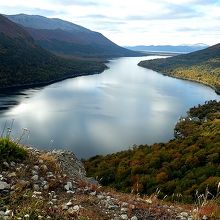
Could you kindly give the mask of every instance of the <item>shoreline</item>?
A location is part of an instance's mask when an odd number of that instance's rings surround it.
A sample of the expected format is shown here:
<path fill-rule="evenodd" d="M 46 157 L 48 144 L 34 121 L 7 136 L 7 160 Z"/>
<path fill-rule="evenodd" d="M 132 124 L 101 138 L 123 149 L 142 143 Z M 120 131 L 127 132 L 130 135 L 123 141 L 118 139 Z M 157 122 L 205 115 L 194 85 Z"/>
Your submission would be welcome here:
<path fill-rule="evenodd" d="M 24 89 L 28 89 L 38 87 L 42 87 L 54 84 L 55 83 L 60 82 L 67 79 L 79 77 L 83 76 L 87 76 L 91 75 L 100 74 L 107 69 L 109 68 L 106 66 L 107 67 L 100 72 L 86 73 L 73 74 L 67 75 L 63 77 L 61 77 L 57 79 L 47 81 L 43 82 L 31 83 L 19 85 L 20 84 L 16 85 L 8 86 L 4 87 L 0 87 L 0 92 L 5 91 L 12 89 L 13 90 Z"/>
<path fill-rule="evenodd" d="M 167 74 L 169 73 L 162 72 L 158 72 L 157 70 L 150 68 L 146 67 L 142 65 L 141 64 L 142 61 L 137 64 L 137 65 L 143 68 L 152 70 L 157 72 L 158 73 L 163 75 L 166 76 L 174 78 L 183 80 L 197 83 L 201 84 L 205 86 L 207 86 L 212 89 L 214 90 L 217 95 L 220 95 L 220 90 L 219 90 L 214 86 L 204 82 L 196 80 L 197 79 L 191 79 L 183 77 L 171 75 Z"/>

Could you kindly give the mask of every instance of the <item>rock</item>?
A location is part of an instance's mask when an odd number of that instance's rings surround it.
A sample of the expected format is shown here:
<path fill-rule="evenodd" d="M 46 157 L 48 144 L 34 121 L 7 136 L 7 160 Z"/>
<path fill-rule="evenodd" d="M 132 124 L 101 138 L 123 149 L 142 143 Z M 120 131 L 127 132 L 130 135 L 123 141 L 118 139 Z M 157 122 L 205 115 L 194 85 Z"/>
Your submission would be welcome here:
<path fill-rule="evenodd" d="M 65 205 L 68 206 L 72 206 L 73 205 L 71 201 L 70 201 Z"/>
<path fill-rule="evenodd" d="M 26 214 L 25 216 L 24 214 L 24 218 L 29 219 L 30 215 L 29 217 L 29 214 Z"/>
<path fill-rule="evenodd" d="M 49 185 L 44 185 L 43 189 L 44 187 L 44 190 L 48 190 L 49 189 Z"/>
<path fill-rule="evenodd" d="M 48 169 L 46 165 L 42 165 L 41 168 L 45 171 L 49 170 Z"/>
<path fill-rule="evenodd" d="M 40 178 L 39 177 L 38 175 L 34 175 L 31 179 L 35 181 L 36 181 Z"/>
<path fill-rule="evenodd" d="M 79 211 L 80 207 L 79 205 L 75 205 L 73 208 L 76 212 Z"/>
<path fill-rule="evenodd" d="M 38 184 L 34 184 L 33 187 L 33 188 L 35 191 L 39 191 L 40 188 Z"/>
<path fill-rule="evenodd" d="M 34 168 L 35 170 L 39 170 L 39 166 L 35 165 Z"/>
<path fill-rule="evenodd" d="M 70 214 L 74 214 L 74 213 L 79 211 L 80 207 L 77 205 L 75 205 L 75 206 L 68 209 L 68 213 Z"/>
<path fill-rule="evenodd" d="M 121 212 L 124 213 L 126 213 L 128 210 L 128 208 L 123 207 L 122 209 L 121 207 Z"/>
<path fill-rule="evenodd" d="M 44 162 L 41 158 L 39 161 L 39 164 L 43 164 Z"/>
<path fill-rule="evenodd" d="M 10 189 L 10 184 L 7 183 L 3 181 L 0 181 L 0 190 Z"/>
<path fill-rule="evenodd" d="M 188 217 L 188 213 L 186 212 L 182 212 L 179 214 L 183 217 L 187 218 Z"/>
<path fill-rule="evenodd" d="M 67 184 L 63 187 L 68 191 L 73 189 L 72 182 L 67 182 Z"/>
<path fill-rule="evenodd" d="M 13 161 L 9 164 L 13 167 L 15 167 L 16 163 L 15 165 L 15 161 L 14 163 Z"/>
<path fill-rule="evenodd" d="M 7 211 L 3 214 L 6 216 L 11 216 L 12 214 L 12 210 L 5 210 Z"/>
<path fill-rule="evenodd" d="M 100 200 L 105 198 L 104 195 L 99 194 L 98 196 L 97 194 L 97 198 L 100 199 Z"/>
<path fill-rule="evenodd" d="M 14 172 L 10 173 L 9 173 L 7 177 L 12 178 L 12 177 L 16 177 L 16 173 Z"/>
<path fill-rule="evenodd" d="M 69 190 L 68 189 L 67 194 L 74 194 L 76 192 Z"/>
<path fill-rule="evenodd" d="M 17 182 L 19 183 L 18 184 L 22 186 L 23 187 L 29 186 L 30 184 L 30 182 L 29 181 L 21 180 Z"/>
<path fill-rule="evenodd" d="M 130 219 L 133 220 L 137 220 L 139 219 L 135 216 L 134 216 Z"/>
<path fill-rule="evenodd" d="M 90 195 L 95 196 L 96 195 L 96 191 L 92 192 L 91 191 Z"/>
<path fill-rule="evenodd" d="M 3 165 L 8 168 L 9 168 L 9 164 L 5 161 L 4 163 L 3 161 Z"/>
<path fill-rule="evenodd" d="M 37 175 L 39 173 L 35 170 L 32 170 L 32 175 Z"/>
<path fill-rule="evenodd" d="M 4 178 L 1 174 L 0 176 L 0 180 L 1 182 Z"/>
<path fill-rule="evenodd" d="M 109 205 L 108 208 L 110 210 L 114 210 L 118 208 L 118 206 L 116 205 Z"/>
<path fill-rule="evenodd" d="M 123 207 L 129 206 L 128 205 L 128 203 L 126 202 L 124 202 L 120 205 Z"/>
<path fill-rule="evenodd" d="M 69 207 L 65 204 L 63 205 L 62 206 L 62 210 L 68 210 Z"/>
<path fill-rule="evenodd" d="M 128 218 L 127 214 L 123 214 L 120 216 L 122 218 L 120 219 L 127 220 Z"/>
<path fill-rule="evenodd" d="M 208 218 L 205 214 L 202 218 L 202 220 L 208 220 Z"/>

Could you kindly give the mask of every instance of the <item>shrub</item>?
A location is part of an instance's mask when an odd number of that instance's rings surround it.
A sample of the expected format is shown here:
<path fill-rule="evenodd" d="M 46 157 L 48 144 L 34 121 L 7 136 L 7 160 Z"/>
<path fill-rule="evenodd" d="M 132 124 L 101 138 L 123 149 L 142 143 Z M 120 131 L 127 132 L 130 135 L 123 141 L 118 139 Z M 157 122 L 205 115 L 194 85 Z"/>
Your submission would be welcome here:
<path fill-rule="evenodd" d="M 8 161 L 6 162 L 15 161 L 24 160 L 26 158 L 27 154 L 27 150 L 21 147 L 17 144 L 13 142 L 8 138 L 0 138 L 0 161 Z"/>

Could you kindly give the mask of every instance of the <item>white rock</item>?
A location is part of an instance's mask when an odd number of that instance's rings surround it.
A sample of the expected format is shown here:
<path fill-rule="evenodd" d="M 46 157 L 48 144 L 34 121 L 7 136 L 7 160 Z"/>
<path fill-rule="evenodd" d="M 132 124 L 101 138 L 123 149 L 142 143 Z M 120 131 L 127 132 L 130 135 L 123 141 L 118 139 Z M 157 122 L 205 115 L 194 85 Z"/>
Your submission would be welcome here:
<path fill-rule="evenodd" d="M 39 170 L 39 166 L 35 165 L 34 168 L 35 170 Z"/>
<path fill-rule="evenodd" d="M 72 214 L 79 211 L 80 207 L 77 205 L 75 205 L 75 206 L 68 209 L 68 213 Z"/>
<path fill-rule="evenodd" d="M 120 219 L 127 220 L 128 218 L 127 214 L 123 214 L 120 216 L 122 218 Z"/>
<path fill-rule="evenodd" d="M 95 196 L 96 195 L 96 191 L 92 192 L 91 191 L 90 195 Z"/>
<path fill-rule="evenodd" d="M 99 194 L 98 196 L 97 194 L 97 198 L 100 199 L 104 199 L 105 198 L 104 195 Z"/>
<path fill-rule="evenodd" d="M 10 184 L 7 183 L 3 181 L 0 181 L 0 190 L 10 189 Z"/>
<path fill-rule="evenodd" d="M 128 208 L 123 207 L 122 209 L 121 207 L 121 212 L 124 213 L 126 213 L 128 210 Z"/>
<path fill-rule="evenodd" d="M 128 206 L 128 203 L 127 202 L 123 202 L 121 206 L 124 207 Z"/>
<path fill-rule="evenodd" d="M 74 194 L 76 192 L 69 190 L 68 189 L 67 194 Z"/>
<path fill-rule="evenodd" d="M 188 217 L 188 213 L 186 212 L 181 212 L 180 215 L 184 217 Z"/>
<path fill-rule="evenodd" d="M 73 189 L 72 182 L 67 182 L 67 184 L 63 187 L 68 191 L 70 190 Z"/>
<path fill-rule="evenodd" d="M 34 175 L 31 179 L 35 181 L 36 181 L 40 178 L 39 177 L 38 175 Z"/>
<path fill-rule="evenodd" d="M 208 218 L 205 214 L 202 218 L 202 220 L 208 220 Z"/>
<path fill-rule="evenodd" d="M 5 210 L 7 211 L 3 214 L 6 216 L 8 216 L 12 215 L 12 210 Z"/>
<path fill-rule="evenodd" d="M 65 205 L 70 206 L 72 206 L 72 202 L 70 201 Z"/>
<path fill-rule="evenodd" d="M 133 220 L 137 220 L 139 219 L 135 216 L 134 216 L 130 219 Z"/>
<path fill-rule="evenodd" d="M 24 214 L 24 218 L 29 218 L 29 214 L 26 214 L 25 216 Z"/>
<path fill-rule="evenodd" d="M 62 206 L 63 211 L 64 210 L 68 210 L 68 206 L 65 204 L 63 205 Z"/>
<path fill-rule="evenodd" d="M 76 212 L 79 211 L 80 207 L 79 205 L 75 205 L 73 208 Z"/>

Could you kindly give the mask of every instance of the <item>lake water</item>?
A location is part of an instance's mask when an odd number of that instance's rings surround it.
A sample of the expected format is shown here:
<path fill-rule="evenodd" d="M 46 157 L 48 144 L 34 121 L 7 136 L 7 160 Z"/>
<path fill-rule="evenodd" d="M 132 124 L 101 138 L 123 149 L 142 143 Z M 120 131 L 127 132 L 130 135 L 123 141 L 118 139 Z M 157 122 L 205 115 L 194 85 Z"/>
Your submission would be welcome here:
<path fill-rule="evenodd" d="M 197 83 L 171 78 L 150 70 L 137 66 L 138 62 L 145 59 L 157 58 L 159 56 L 149 56 L 151 57 L 125 58 L 121 58 L 112 60 L 107 64 L 109 68 L 101 74 L 68 79 L 42 88 L 24 90 L 19 92 L 0 95 L 0 126 L 1 132 L 7 119 L 8 127 L 12 119 L 14 119 L 12 135 L 15 139 L 19 137 L 24 127 L 30 129 L 30 134 L 23 137 L 23 143 L 42 149 L 50 149 L 57 148 L 70 149 L 80 158 L 84 158 L 98 154 L 105 154 L 130 148 L 133 144 L 151 144 L 155 142 L 163 142 L 173 138 L 173 129 L 179 117 L 184 114 L 192 106 L 203 103 L 207 100 L 220 98 L 212 89 Z"/>

